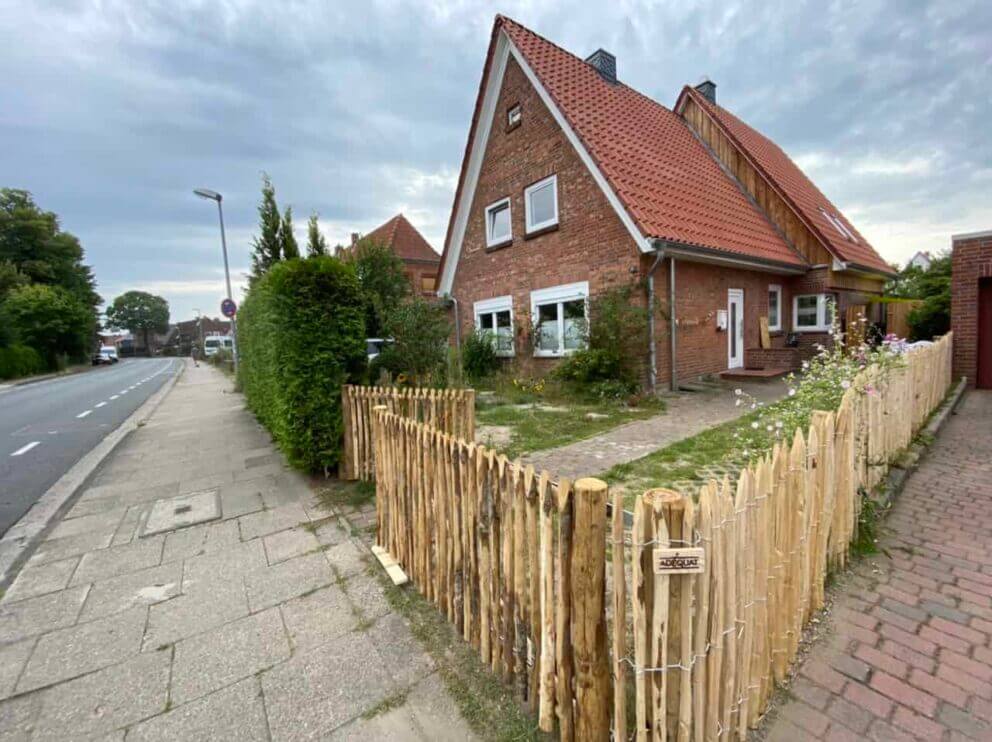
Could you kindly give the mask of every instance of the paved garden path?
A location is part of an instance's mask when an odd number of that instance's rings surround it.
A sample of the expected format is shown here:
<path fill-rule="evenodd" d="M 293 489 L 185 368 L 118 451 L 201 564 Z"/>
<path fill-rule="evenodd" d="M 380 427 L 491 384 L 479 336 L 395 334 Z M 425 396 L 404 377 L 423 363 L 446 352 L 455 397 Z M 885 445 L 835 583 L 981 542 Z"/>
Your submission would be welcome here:
<path fill-rule="evenodd" d="M 699 433 L 708 428 L 735 418 L 749 409 L 735 406 L 734 386 L 741 387 L 758 400 L 770 402 L 783 397 L 787 388 L 781 380 L 763 383 L 738 383 L 716 391 L 684 392 L 666 397 L 666 411 L 656 416 L 624 424 L 599 435 L 557 448 L 540 451 L 522 457 L 525 462 L 554 474 L 572 479 L 599 474 L 618 464 L 638 459 L 654 451 Z"/>
<path fill-rule="evenodd" d="M 969 393 L 897 500 L 885 523 L 881 544 L 887 554 L 861 561 L 847 577 L 830 613 L 828 633 L 815 644 L 791 688 L 792 699 L 781 708 L 768 730 L 768 740 L 876 740 L 880 742 L 914 739 L 942 742 L 992 739 L 992 451 L 992 391 Z"/>
<path fill-rule="evenodd" d="M 0 603 L 0 739 L 229 740 L 361 739 L 460 740 L 473 738 L 439 678 L 432 659 L 414 639 L 404 619 L 390 610 L 379 583 L 368 571 L 368 552 L 338 520 L 319 507 L 305 479 L 284 466 L 283 460 L 226 379 L 214 368 L 190 366 L 150 420 L 125 440 L 32 555 Z M 144 538 L 139 534 L 154 500 L 207 489 L 219 492 L 222 519 Z"/>

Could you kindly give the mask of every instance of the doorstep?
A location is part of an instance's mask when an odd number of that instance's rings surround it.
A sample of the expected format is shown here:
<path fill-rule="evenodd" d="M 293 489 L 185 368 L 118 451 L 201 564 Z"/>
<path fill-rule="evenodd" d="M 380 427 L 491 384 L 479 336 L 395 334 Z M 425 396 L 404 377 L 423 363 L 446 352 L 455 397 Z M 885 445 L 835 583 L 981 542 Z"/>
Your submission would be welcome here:
<path fill-rule="evenodd" d="M 740 380 L 763 381 L 775 379 L 787 374 L 791 371 L 789 368 L 780 367 L 776 368 L 767 368 L 755 369 L 741 368 L 729 369 L 719 374 L 720 378 L 724 380 Z"/>

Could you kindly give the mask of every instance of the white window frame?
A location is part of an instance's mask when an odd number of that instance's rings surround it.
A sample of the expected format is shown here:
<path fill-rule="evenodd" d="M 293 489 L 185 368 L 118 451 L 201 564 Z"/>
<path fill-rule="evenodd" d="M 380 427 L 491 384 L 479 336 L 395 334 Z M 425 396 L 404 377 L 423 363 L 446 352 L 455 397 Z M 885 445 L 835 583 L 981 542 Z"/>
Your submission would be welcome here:
<path fill-rule="evenodd" d="M 473 304 L 474 314 L 474 325 L 477 330 L 482 330 L 481 316 L 501 312 L 508 311 L 510 315 L 510 350 L 496 350 L 496 355 L 502 357 L 513 357 L 515 353 L 515 334 L 512 295 L 507 295 L 477 302 Z"/>
<path fill-rule="evenodd" d="M 793 296 L 793 328 L 795 332 L 830 332 L 832 325 L 832 317 L 828 309 L 828 304 L 834 303 L 834 299 L 832 295 L 823 293 L 815 294 L 802 294 Z M 817 297 L 817 324 L 814 326 L 802 326 L 798 324 L 799 314 L 798 305 L 800 298 Z"/>
<path fill-rule="evenodd" d="M 559 220 L 559 212 L 557 179 L 557 175 L 552 175 L 525 188 L 524 196 L 526 232 L 529 234 L 554 225 L 557 225 Z M 533 223 L 531 216 L 530 198 L 532 193 L 550 185 L 552 189 L 554 208 L 554 216 L 547 220 L 537 223 Z"/>
<path fill-rule="evenodd" d="M 503 245 L 512 242 L 512 210 L 511 199 L 507 197 L 486 206 L 485 211 L 485 230 L 487 247 L 493 247 Z M 508 212 L 510 229 L 508 234 L 504 237 L 496 238 L 492 233 L 492 221 L 490 217 L 491 213 L 505 205 Z"/>
<path fill-rule="evenodd" d="M 776 315 L 777 322 L 773 325 L 769 319 L 769 331 L 781 331 L 782 327 L 782 310 L 783 306 L 782 301 L 782 289 L 781 285 L 773 284 L 768 284 L 768 294 L 776 293 L 776 297 L 777 310 Z M 771 307 L 769 305 L 769 316 Z"/>
<path fill-rule="evenodd" d="M 538 347 L 537 338 L 534 338 L 534 357 L 561 357 L 569 355 L 578 349 L 564 349 L 564 314 L 562 304 L 581 299 L 585 302 L 585 317 L 588 322 L 588 311 L 589 283 L 585 281 L 537 290 L 531 292 L 531 302 L 532 324 L 536 333 L 539 321 L 539 307 L 554 304 L 558 304 L 558 336 L 559 346 L 557 350 L 546 350 Z"/>
<path fill-rule="evenodd" d="M 514 127 L 522 122 L 522 105 L 518 103 L 510 107 L 507 112 L 507 127 Z M 514 114 L 516 114 L 516 118 L 514 120 Z"/>

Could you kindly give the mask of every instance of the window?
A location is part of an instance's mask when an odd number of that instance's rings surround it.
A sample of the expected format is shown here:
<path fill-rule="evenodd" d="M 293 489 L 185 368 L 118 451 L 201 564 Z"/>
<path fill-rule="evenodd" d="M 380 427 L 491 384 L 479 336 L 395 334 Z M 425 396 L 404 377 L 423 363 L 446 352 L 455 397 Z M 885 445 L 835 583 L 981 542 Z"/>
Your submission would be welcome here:
<path fill-rule="evenodd" d="M 436 288 L 436 275 L 421 275 L 421 291 L 426 292 L 433 292 Z"/>
<path fill-rule="evenodd" d="M 794 297 L 793 314 L 795 331 L 807 331 L 826 332 L 832 328 L 834 302 L 833 297 L 827 294 L 811 294 Z"/>
<path fill-rule="evenodd" d="M 769 331 L 781 331 L 781 295 L 782 291 L 780 285 L 769 285 L 768 290 L 768 325 Z"/>
<path fill-rule="evenodd" d="M 842 220 L 839 216 L 821 209 L 822 213 L 840 234 L 843 237 L 851 241 L 856 243 L 857 239 L 852 231 Z"/>
<path fill-rule="evenodd" d="M 517 104 L 508 109 L 507 116 L 507 128 L 512 129 L 519 125 L 522 120 L 522 109 L 520 104 Z"/>
<path fill-rule="evenodd" d="M 487 207 L 485 211 L 487 247 L 501 246 L 512 241 L 511 215 L 510 202 L 508 197 Z"/>
<path fill-rule="evenodd" d="M 586 310 L 588 294 L 588 282 L 581 282 L 534 291 L 531 295 L 532 315 L 535 326 L 534 351 L 535 356 L 561 356 L 581 348 L 585 347 L 586 329 Z"/>
<path fill-rule="evenodd" d="M 486 334 L 494 345 L 497 355 L 504 356 L 514 356 L 514 342 L 512 320 L 512 296 L 504 296 L 474 303 L 475 323 L 477 330 Z"/>
<path fill-rule="evenodd" d="M 525 197 L 526 231 L 530 233 L 558 224 L 557 178 L 553 175 L 526 188 Z"/>

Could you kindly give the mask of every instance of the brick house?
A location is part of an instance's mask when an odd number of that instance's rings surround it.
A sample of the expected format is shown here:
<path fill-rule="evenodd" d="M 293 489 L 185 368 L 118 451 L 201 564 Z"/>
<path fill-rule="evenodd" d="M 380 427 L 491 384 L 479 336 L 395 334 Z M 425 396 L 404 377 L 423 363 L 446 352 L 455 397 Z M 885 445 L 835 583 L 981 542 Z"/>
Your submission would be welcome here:
<path fill-rule="evenodd" d="M 438 271 L 441 259 L 438 254 L 414 226 L 400 213 L 366 235 L 352 234 L 352 247 L 360 239 L 368 239 L 385 245 L 398 255 L 403 262 L 413 290 L 426 296 L 435 296 Z"/>
<path fill-rule="evenodd" d="M 588 299 L 611 286 L 636 283 L 641 301 L 652 305 L 649 347 L 645 348 L 646 377 L 651 386 L 736 369 L 796 366 L 814 344 L 826 340 L 833 310 L 864 305 L 868 296 L 879 293 L 893 270 L 779 147 L 717 104 L 715 83 L 683 88 L 671 110 L 618 81 L 615 58 L 601 49 L 583 60 L 507 18 L 496 16 L 442 255 L 438 294 L 454 300 L 461 335 L 478 328 L 493 332 L 499 352 L 527 371 L 539 373 L 582 344 L 578 329 L 588 310 Z M 761 349 L 759 320 L 767 316 L 771 343 Z"/>
<path fill-rule="evenodd" d="M 978 233 L 956 235 L 952 237 L 951 318 L 951 328 L 954 333 L 953 373 L 955 378 L 967 377 L 969 386 L 992 390 L 992 230 Z"/>

